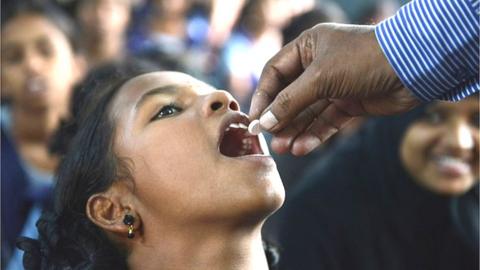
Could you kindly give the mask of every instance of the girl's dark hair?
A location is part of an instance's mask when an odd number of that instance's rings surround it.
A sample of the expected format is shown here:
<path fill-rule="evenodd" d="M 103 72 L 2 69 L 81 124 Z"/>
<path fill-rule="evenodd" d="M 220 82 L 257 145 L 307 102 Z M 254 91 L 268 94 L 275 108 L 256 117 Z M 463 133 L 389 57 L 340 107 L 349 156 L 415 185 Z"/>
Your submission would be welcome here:
<path fill-rule="evenodd" d="M 296 38 L 304 31 L 320 23 L 332 21 L 331 17 L 327 13 L 327 12 L 321 9 L 314 9 L 302 14 L 295 17 L 282 29 L 283 46 L 292 41 Z"/>
<path fill-rule="evenodd" d="M 22 237 L 17 242 L 17 246 L 25 252 L 23 260 L 25 269 L 46 269 L 50 270 L 65 269 L 128 269 L 125 251 L 110 241 L 102 230 L 90 221 L 86 215 L 85 208 L 88 200 L 92 195 L 105 191 L 116 181 L 131 180 L 128 160 L 119 158 L 113 151 L 114 123 L 109 114 L 109 105 L 120 88 L 129 80 L 139 75 L 161 69 L 157 66 L 142 61 L 130 59 L 119 63 L 114 63 L 99 67 L 89 74 L 83 87 L 76 89 L 73 95 L 70 120 L 63 122 L 52 142 L 51 151 L 63 156 L 57 174 L 57 181 L 54 194 L 54 211 L 43 213 L 37 224 L 39 240 Z M 272 245 L 264 244 L 268 260 L 274 264 L 279 260 Z"/>
<path fill-rule="evenodd" d="M 11 20 L 21 15 L 28 14 L 37 14 L 46 18 L 58 28 L 67 38 L 74 52 L 80 52 L 80 37 L 78 34 L 78 28 L 74 20 L 65 12 L 62 9 L 55 5 L 46 1 L 34 0 L 23 0 L 13 2 L 8 5 L 2 11 L 2 20 L 1 18 L 2 28 Z"/>

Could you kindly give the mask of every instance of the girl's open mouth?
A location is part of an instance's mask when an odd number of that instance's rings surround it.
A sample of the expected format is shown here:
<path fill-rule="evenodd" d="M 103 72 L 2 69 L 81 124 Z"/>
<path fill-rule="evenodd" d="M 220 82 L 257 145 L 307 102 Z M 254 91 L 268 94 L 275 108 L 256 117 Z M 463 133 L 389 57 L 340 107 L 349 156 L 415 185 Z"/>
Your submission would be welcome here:
<path fill-rule="evenodd" d="M 249 133 L 247 129 L 249 122 L 248 118 L 246 116 L 239 115 L 231 117 L 226 121 L 222 127 L 219 144 L 219 149 L 220 153 L 226 156 L 231 157 L 236 157 L 252 155 L 263 155 L 268 154 L 268 151 L 264 151 L 259 135 L 254 135 Z"/>

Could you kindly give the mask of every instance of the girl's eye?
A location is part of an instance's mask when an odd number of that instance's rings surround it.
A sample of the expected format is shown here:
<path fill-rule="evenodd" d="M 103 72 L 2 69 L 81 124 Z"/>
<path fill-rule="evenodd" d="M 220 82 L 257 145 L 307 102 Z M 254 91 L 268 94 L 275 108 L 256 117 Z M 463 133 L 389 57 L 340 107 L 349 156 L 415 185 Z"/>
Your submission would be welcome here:
<path fill-rule="evenodd" d="M 12 64 L 12 65 L 15 64 L 21 63 L 23 60 L 23 55 L 22 51 L 18 50 L 13 50 L 6 53 L 4 55 L 5 59 L 7 63 Z"/>
<path fill-rule="evenodd" d="M 182 110 L 181 108 L 173 104 L 169 104 L 161 108 L 160 111 L 150 120 L 162 119 L 160 118 L 168 117 L 172 116 L 181 112 Z"/>
<path fill-rule="evenodd" d="M 36 48 L 40 55 L 46 59 L 47 59 L 51 58 L 54 54 L 54 48 L 52 42 L 48 39 L 44 37 L 44 38 L 39 39 L 36 43 Z"/>
<path fill-rule="evenodd" d="M 40 44 L 39 43 L 38 50 L 39 50 L 41 55 L 45 58 L 49 58 L 53 55 L 53 51 L 52 47 L 48 44 L 44 43 Z"/>
<path fill-rule="evenodd" d="M 441 124 L 444 120 L 445 116 L 440 112 L 434 111 L 430 111 L 432 112 L 427 112 L 424 118 L 426 122 L 430 124 L 435 125 Z"/>

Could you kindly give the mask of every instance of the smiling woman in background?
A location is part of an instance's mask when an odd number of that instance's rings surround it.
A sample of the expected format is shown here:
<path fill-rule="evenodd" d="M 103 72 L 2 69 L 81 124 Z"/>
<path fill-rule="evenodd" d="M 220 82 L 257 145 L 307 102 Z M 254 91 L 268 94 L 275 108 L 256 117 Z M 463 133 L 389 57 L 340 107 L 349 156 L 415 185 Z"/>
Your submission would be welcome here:
<path fill-rule="evenodd" d="M 83 87 L 83 95 L 76 95 L 78 104 L 74 120 L 62 128 L 57 139 L 71 139 L 58 173 L 54 211 L 43 215 L 38 224 L 40 235 L 39 241 L 24 239 L 18 245 L 25 250 L 25 268 L 30 269 L 221 269 L 268 270 L 267 258 L 272 259 L 272 253 L 265 254 L 261 234 L 261 228 L 266 218 L 283 204 L 284 191 L 276 166 L 267 149 L 263 137 L 247 134 L 246 127 L 249 123 L 247 116 L 239 111 L 239 105 L 228 92 L 218 90 L 183 73 L 171 72 L 152 72 L 134 68 L 133 64 L 127 63 L 108 72 L 106 78 L 95 77 Z"/>
<path fill-rule="evenodd" d="M 281 231 L 281 243 L 284 250 L 280 264 L 282 269 L 318 269 L 399 270 L 403 269 L 416 270 L 463 270 L 478 269 L 479 223 L 479 104 L 477 95 L 456 103 L 435 102 L 404 115 L 371 120 L 359 133 L 340 144 L 318 163 L 287 202 L 284 209 L 285 223 Z"/>
<path fill-rule="evenodd" d="M 50 198 L 52 186 L 52 174 L 58 163 L 58 157 L 50 155 L 48 151 L 48 143 L 59 123 L 61 118 L 66 116 L 68 109 L 68 101 L 74 85 L 80 79 L 83 70 L 80 59 L 77 54 L 77 43 L 74 37 L 75 29 L 71 20 L 59 10 L 50 5 L 19 2 L 2 20 L 1 34 L 2 66 L 1 72 L 2 90 L 6 92 L 10 101 L 9 106 L 2 106 L 1 115 L 1 180 L 2 186 L 1 193 L 2 209 L 1 213 L 2 241 L 2 270 L 14 255 L 14 240 L 20 235 L 36 236 L 34 225 L 42 209 L 46 207 Z"/>

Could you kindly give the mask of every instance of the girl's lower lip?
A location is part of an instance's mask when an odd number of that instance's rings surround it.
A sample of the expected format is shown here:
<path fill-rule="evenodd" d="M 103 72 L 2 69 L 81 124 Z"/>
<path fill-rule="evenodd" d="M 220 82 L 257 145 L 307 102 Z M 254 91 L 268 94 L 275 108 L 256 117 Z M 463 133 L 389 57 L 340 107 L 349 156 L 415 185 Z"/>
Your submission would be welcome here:
<path fill-rule="evenodd" d="M 36 91 L 31 91 L 27 89 L 26 92 L 29 96 L 36 97 L 46 96 L 47 95 L 47 91 L 46 90 Z"/>
<path fill-rule="evenodd" d="M 257 163 L 266 165 L 270 165 L 275 164 L 275 162 L 272 156 L 268 155 L 254 154 L 256 155 L 249 155 L 234 157 L 230 157 L 230 158 L 244 161 Z"/>

